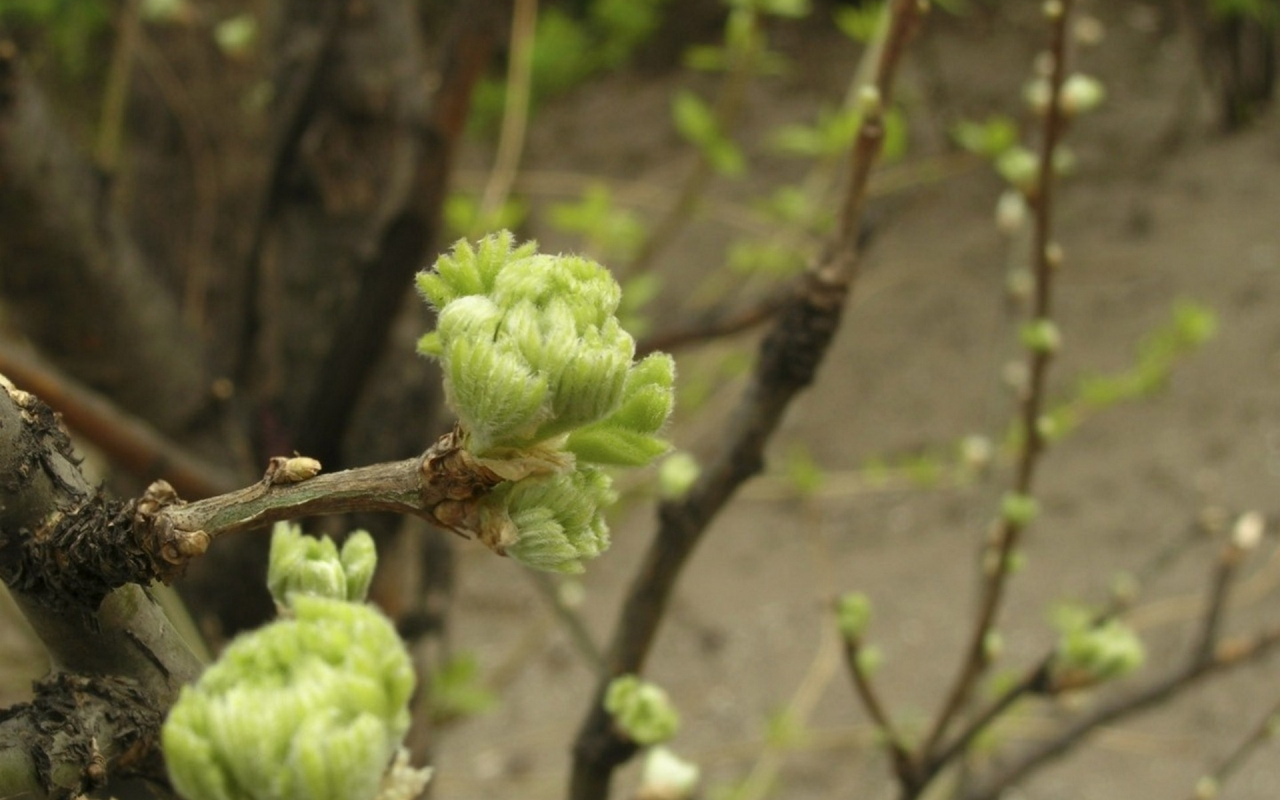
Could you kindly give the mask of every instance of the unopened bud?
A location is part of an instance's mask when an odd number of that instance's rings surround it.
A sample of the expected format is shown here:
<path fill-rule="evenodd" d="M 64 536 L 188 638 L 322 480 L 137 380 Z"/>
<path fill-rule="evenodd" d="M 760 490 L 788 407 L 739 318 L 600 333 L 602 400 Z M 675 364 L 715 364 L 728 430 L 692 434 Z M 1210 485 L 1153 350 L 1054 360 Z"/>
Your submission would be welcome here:
<path fill-rule="evenodd" d="M 1261 540 L 1265 529 L 1265 520 L 1262 514 L 1256 511 L 1250 511 L 1240 516 L 1232 531 L 1232 541 L 1235 547 L 1242 551 L 1248 551 L 1257 547 Z"/>

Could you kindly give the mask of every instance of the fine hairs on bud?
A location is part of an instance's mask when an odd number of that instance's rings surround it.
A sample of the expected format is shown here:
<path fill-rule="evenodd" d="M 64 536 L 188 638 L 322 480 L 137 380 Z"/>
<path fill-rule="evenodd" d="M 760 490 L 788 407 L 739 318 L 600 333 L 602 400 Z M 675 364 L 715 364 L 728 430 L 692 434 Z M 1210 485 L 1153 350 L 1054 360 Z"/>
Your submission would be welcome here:
<path fill-rule="evenodd" d="M 383 794 L 392 799 L 403 796 L 387 786 L 422 788 L 426 773 L 406 774 L 404 763 L 388 785 L 388 767 L 399 750 L 410 721 L 408 705 L 415 683 L 411 660 L 391 621 L 362 601 L 377 561 L 369 534 L 353 534 L 340 552 L 330 540 L 305 537 L 294 526 L 280 525 L 273 536 L 269 568 L 269 587 L 287 613 L 279 620 L 235 639 L 195 683 L 184 688 L 161 730 L 169 777 L 178 793 L 188 800 L 374 800 Z"/>
<path fill-rule="evenodd" d="M 499 552 L 537 569 L 569 573 L 582 572 L 582 561 L 601 554 L 610 542 L 603 511 L 617 499 L 610 478 L 599 466 L 644 466 L 670 451 L 670 444 L 660 436 L 673 409 L 675 362 L 670 356 L 657 352 L 635 362 L 635 343 L 615 317 L 622 291 L 605 267 L 580 256 L 540 254 L 533 243 L 517 246 L 513 236 L 505 230 L 473 244 L 462 240 L 417 279 L 418 292 L 438 311 L 437 329 L 419 340 L 420 353 L 440 360 L 444 373 L 446 402 L 459 418 L 464 447 L 491 471 L 510 480 L 478 499 L 465 532 Z"/>

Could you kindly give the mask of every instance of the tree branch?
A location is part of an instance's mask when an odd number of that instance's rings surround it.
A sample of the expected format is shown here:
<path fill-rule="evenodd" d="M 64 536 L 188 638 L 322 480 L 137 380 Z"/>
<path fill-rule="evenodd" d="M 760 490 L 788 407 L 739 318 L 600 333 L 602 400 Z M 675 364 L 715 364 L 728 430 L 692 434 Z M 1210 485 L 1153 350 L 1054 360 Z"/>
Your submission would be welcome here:
<path fill-rule="evenodd" d="M 1163 677 L 1134 691 L 1118 696 L 1071 721 L 1052 738 L 1031 748 L 1009 763 L 997 765 L 962 795 L 963 800 L 996 800 L 1008 788 L 1039 767 L 1068 753 L 1098 728 L 1156 706 L 1205 677 L 1257 661 L 1273 653 L 1280 644 L 1280 627 L 1257 632 L 1253 637 L 1224 640 L 1208 658 L 1190 658 L 1186 664 Z"/>
<path fill-rule="evenodd" d="M 763 450 L 793 398 L 811 382 L 839 325 L 842 310 L 856 271 L 861 202 L 871 167 L 879 155 L 884 129 L 869 115 L 854 149 L 848 193 L 837 241 L 824 263 L 810 273 L 785 301 L 763 343 L 753 376 L 726 428 L 722 450 L 683 500 L 665 502 L 659 508 L 659 528 L 622 608 L 606 658 L 606 669 L 576 739 L 569 797 L 573 800 L 603 800 L 607 798 L 614 770 L 636 753 L 637 746 L 617 731 L 603 705 L 603 695 L 612 677 L 642 671 L 679 575 L 713 519 L 740 486 L 763 468 Z M 894 0 L 890 36 L 875 76 L 877 94 L 883 105 L 891 103 L 894 68 L 920 11 L 917 0 Z"/>
<path fill-rule="evenodd" d="M 66 424 L 102 450 L 117 464 L 148 481 L 161 478 L 173 484 L 180 493 L 190 496 L 204 497 L 232 490 L 240 482 L 219 466 L 207 462 L 165 437 L 145 422 L 122 411 L 105 398 L 41 361 L 38 357 L 0 340 L 0 373 L 8 376 L 20 387 L 37 395 L 59 412 Z"/>
<path fill-rule="evenodd" d="M 165 780 L 154 747 L 163 713 L 172 703 L 180 687 L 198 674 L 202 667 L 150 596 L 139 585 L 110 585 L 121 578 L 113 538 L 128 526 L 103 524 L 119 506 L 103 500 L 79 471 L 67 437 L 48 406 L 4 381 L 0 386 L 0 518 L 0 574 L 26 618 L 47 649 L 57 674 L 38 685 L 34 703 L 0 712 L 0 789 L 30 791 L 40 797 L 71 798 L 103 786 L 111 776 L 141 773 L 154 780 Z"/>
<path fill-rule="evenodd" d="M 1053 255 L 1052 222 L 1055 153 L 1067 123 L 1059 102 L 1066 72 L 1069 23 L 1073 0 L 1062 0 L 1056 17 L 1052 19 L 1050 51 L 1053 69 L 1048 77 L 1049 97 L 1044 117 L 1035 194 L 1029 198 L 1034 210 L 1032 262 L 1035 274 L 1034 296 L 1030 319 L 1032 325 L 1050 322 L 1054 268 L 1057 257 Z M 964 708 L 976 683 L 987 667 L 986 643 L 1001 608 L 1010 570 L 1009 566 L 1026 524 L 1002 513 L 989 560 L 985 559 L 982 594 L 976 619 L 966 647 L 964 661 L 922 748 L 925 761 L 930 760 L 959 712 Z M 1053 347 L 1029 347 L 1027 357 L 1029 383 L 1022 397 L 1019 428 L 1021 440 L 1011 491 L 1021 498 L 1031 497 L 1035 472 L 1046 444 L 1040 427 L 1048 368 L 1053 356 Z"/>

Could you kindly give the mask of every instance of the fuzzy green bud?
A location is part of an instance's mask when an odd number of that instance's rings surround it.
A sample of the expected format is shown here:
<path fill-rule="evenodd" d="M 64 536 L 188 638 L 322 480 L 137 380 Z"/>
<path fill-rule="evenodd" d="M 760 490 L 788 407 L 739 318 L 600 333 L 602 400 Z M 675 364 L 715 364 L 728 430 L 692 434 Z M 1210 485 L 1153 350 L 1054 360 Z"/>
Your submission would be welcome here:
<path fill-rule="evenodd" d="M 1061 347 L 1061 335 L 1056 325 L 1050 319 L 1038 319 L 1025 324 L 1020 333 L 1021 342 L 1029 349 L 1037 353 L 1050 354 L 1055 352 Z"/>
<path fill-rule="evenodd" d="M 883 651 L 879 647 L 872 645 L 868 645 L 858 649 L 855 659 L 854 667 L 864 676 L 871 677 L 880 669 L 884 661 Z"/>
<path fill-rule="evenodd" d="M 372 539 L 366 531 L 354 531 L 347 539 L 340 552 L 331 539 L 306 536 L 295 523 L 280 522 L 274 526 L 268 568 L 268 587 L 277 604 L 282 607 L 292 605 L 291 598 L 299 594 L 356 602 L 364 601 L 376 566 L 376 553 Z"/>
<path fill-rule="evenodd" d="M 1007 522 L 1020 528 L 1029 525 L 1039 514 L 1039 505 L 1035 498 L 1024 494 L 1010 492 L 1005 494 L 1001 501 L 1001 517 Z"/>
<path fill-rule="evenodd" d="M 496 510 L 496 524 L 505 526 L 506 541 L 501 542 L 502 551 L 512 558 L 536 569 L 566 573 L 579 573 L 583 571 L 582 561 L 599 555 L 609 546 L 609 530 L 602 511 L 616 500 L 611 479 L 601 469 L 580 464 L 574 471 L 545 477 L 533 477 L 499 486 L 481 501 L 484 506 Z"/>
<path fill-rule="evenodd" d="M 1012 186 L 1028 196 L 1035 194 L 1039 171 L 1039 164 L 1037 156 L 1029 150 L 1019 145 L 1008 149 L 996 159 L 996 168 L 999 174 Z"/>
<path fill-rule="evenodd" d="M 1129 674 L 1139 668 L 1145 660 L 1145 651 L 1141 641 L 1131 629 L 1118 620 L 1113 619 L 1098 625 L 1085 624 L 1068 627 L 1060 636 L 1053 669 L 1056 684 L 1063 688 L 1074 688 L 1091 685 Z"/>
<path fill-rule="evenodd" d="M 1087 75 L 1076 73 L 1066 78 L 1061 88 L 1059 106 L 1062 112 L 1067 116 L 1071 116 L 1092 111 L 1099 107 L 1105 99 L 1106 93 L 1105 88 L 1099 80 Z"/>
<path fill-rule="evenodd" d="M 195 685 L 184 687 L 163 728 L 162 741 L 170 777 L 176 791 L 189 800 L 374 800 L 409 725 L 408 703 L 415 679 L 410 660 L 391 622 L 370 606 L 292 591 L 288 596 L 293 615 L 235 639 Z"/>
<path fill-rule="evenodd" d="M 586 257 L 538 254 L 533 244 L 515 247 L 512 235 L 505 232 L 484 238 L 475 247 L 463 240 L 437 261 L 433 270 L 417 276 L 418 291 L 439 313 L 437 330 L 419 340 L 419 352 L 441 359 L 445 377 L 446 401 L 458 416 L 468 436 L 468 448 L 483 458 L 529 448 L 574 432 L 567 449 L 587 461 L 632 465 L 648 463 L 669 448 L 655 435 L 671 412 L 673 368 L 670 357 L 656 354 L 634 365 L 635 344 L 614 317 L 622 297 L 618 284 L 604 267 Z"/>
<path fill-rule="evenodd" d="M 643 681 L 636 676 L 628 674 L 617 677 L 609 685 L 605 693 L 604 708 L 613 716 L 616 726 L 635 743 L 644 746 L 654 745 L 670 739 L 677 731 L 679 724 L 679 716 L 665 691 L 653 683 Z"/>
<path fill-rule="evenodd" d="M 701 468 L 694 456 L 688 452 L 683 451 L 672 454 L 660 464 L 658 477 L 660 493 L 663 498 L 671 500 L 679 499 L 685 496 L 701 474 Z"/>
<path fill-rule="evenodd" d="M 846 640 L 853 641 L 860 640 L 864 634 L 870 619 L 871 611 L 871 604 L 869 598 L 863 593 L 846 593 L 839 598 L 837 606 L 837 621 L 841 634 Z"/>

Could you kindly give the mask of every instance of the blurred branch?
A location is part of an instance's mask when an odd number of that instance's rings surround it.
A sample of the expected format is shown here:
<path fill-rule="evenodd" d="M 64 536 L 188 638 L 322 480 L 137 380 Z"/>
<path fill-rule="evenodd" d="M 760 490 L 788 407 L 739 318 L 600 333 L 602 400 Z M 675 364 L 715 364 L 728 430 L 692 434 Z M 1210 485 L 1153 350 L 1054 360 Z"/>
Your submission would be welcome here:
<path fill-rule="evenodd" d="M 1061 0 L 1051 21 L 1049 97 L 1044 116 L 1036 186 L 1031 202 L 1034 212 L 1032 261 L 1035 275 L 1034 297 L 1030 316 L 1031 324 L 1051 325 L 1051 293 L 1056 261 L 1061 257 L 1052 252 L 1056 247 L 1052 239 L 1054 172 L 1054 156 L 1066 125 L 1059 101 L 1066 72 L 1068 35 L 1073 1 Z M 922 748 L 923 759 L 931 760 L 957 714 L 963 709 L 976 683 L 987 667 L 986 641 L 997 620 L 1008 581 L 1010 561 L 1020 541 L 1027 521 L 1002 511 L 993 544 L 983 557 L 984 579 L 979 609 L 965 653 L 965 660 Z M 1030 502 L 1036 468 L 1045 445 L 1040 419 L 1045 399 L 1046 378 L 1054 347 L 1047 346 L 1027 346 L 1029 382 L 1022 397 L 1020 419 L 1020 445 L 1011 492 L 1018 498 Z"/>
<path fill-rule="evenodd" d="M 772 319 L 784 306 L 795 287 L 789 286 L 760 300 L 747 308 L 736 310 L 713 309 L 698 319 L 650 335 L 639 341 L 636 347 L 638 358 L 656 351 L 670 351 L 748 331 Z"/>
<path fill-rule="evenodd" d="M 242 482 L 220 467 L 206 462 L 165 437 L 143 421 L 120 410 L 106 398 L 43 363 L 34 354 L 26 353 L 11 343 L 0 341 L 0 373 L 8 377 L 19 387 L 39 396 L 60 413 L 66 423 L 103 451 L 116 463 L 147 481 L 162 478 L 174 485 L 180 493 L 188 496 L 203 497 L 230 491 Z"/>
<path fill-rule="evenodd" d="M 145 417 L 166 433 L 186 428 L 206 406 L 208 395 L 204 356 L 197 341 L 181 321 L 176 302 L 157 280 L 111 204 L 105 182 L 52 116 L 39 89 L 20 66 L 16 45 L 0 38 L 0 264 L 0 286 L 8 312 L 25 333 L 64 370 L 96 388 L 133 413 Z"/>
<path fill-rule="evenodd" d="M 114 175 L 118 166 L 125 125 L 125 115 L 141 25 L 139 12 L 140 0 L 124 0 L 117 22 L 117 36 L 110 60 L 102 104 L 102 111 L 95 154 L 98 167 L 109 176 Z"/>
<path fill-rule="evenodd" d="M 538 6 L 538 0 L 514 0 L 515 7 L 510 38 L 509 63 L 504 110 L 495 162 L 482 194 L 478 217 L 482 220 L 490 219 L 503 205 L 509 196 L 518 170 L 529 116 L 533 58 Z"/>
<path fill-rule="evenodd" d="M 1099 728 L 1134 714 L 1157 706 L 1206 677 L 1257 661 L 1273 653 L 1280 644 L 1280 627 L 1261 631 L 1251 636 L 1225 640 L 1206 658 L 1194 657 L 1162 678 L 1135 690 L 1115 697 L 1070 721 L 1052 738 L 1031 748 L 1006 764 L 995 766 L 960 796 L 965 800 L 996 800 L 1011 786 L 1044 764 L 1066 754 Z"/>
<path fill-rule="evenodd" d="M 845 204 L 855 212 L 843 214 L 838 238 L 829 257 L 786 297 L 770 332 L 765 336 L 753 376 L 726 428 L 722 448 L 684 499 L 661 504 L 658 530 L 624 602 L 606 658 L 607 673 L 596 688 L 595 697 L 577 736 L 569 797 L 573 800 L 605 800 L 616 768 L 636 753 L 636 745 L 618 732 L 601 702 L 610 678 L 642 671 L 679 575 L 713 519 L 743 483 L 763 468 L 763 450 L 793 398 L 811 383 L 835 333 L 856 268 L 860 199 L 850 198 Z M 883 57 L 876 72 L 875 86 L 884 104 L 891 101 L 893 75 L 905 43 L 914 28 L 920 8 L 916 0 L 894 0 L 893 19 Z M 869 117 L 854 149 L 848 193 L 856 195 L 866 192 L 866 178 L 879 153 L 884 131 Z"/>
<path fill-rule="evenodd" d="M 156 750 L 161 720 L 183 684 L 193 679 L 202 668 L 153 599 L 137 584 L 110 586 L 113 575 L 103 569 L 102 548 L 111 549 L 110 526 L 100 524 L 107 505 L 79 471 L 70 443 L 51 410 L 31 394 L 6 386 L 0 388 L 0 473 L 8 476 L 0 490 L 0 574 L 17 604 L 48 651 L 57 673 L 37 685 L 35 702 L 0 713 L 0 794 L 31 792 L 38 797 L 73 798 L 106 787 L 108 779 L 119 774 L 140 774 L 163 785 L 166 778 Z"/>
<path fill-rule="evenodd" d="M 1260 747 L 1274 739 L 1280 722 L 1280 701 L 1276 701 L 1255 727 L 1213 770 L 1202 777 L 1195 790 L 1188 800 L 1203 800 L 1217 796 L 1222 786 L 1228 782 Z"/>
<path fill-rule="evenodd" d="M 405 118 L 400 122 L 414 133 L 415 163 L 411 184 L 400 204 L 390 215 L 371 254 L 359 268 L 362 277 L 358 295 L 334 326 L 339 331 L 323 361 L 296 429 L 296 447 L 326 463 L 341 463 L 340 446 L 352 413 L 367 384 L 417 272 L 434 252 L 440 232 L 440 217 L 457 142 L 467 118 L 472 90 L 489 64 L 495 38 L 510 10 L 510 0 L 478 0 L 458 6 L 439 82 L 424 120 L 414 115 L 421 106 L 422 75 L 412 74 L 397 82 L 397 104 Z"/>

